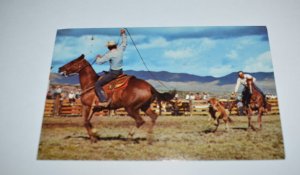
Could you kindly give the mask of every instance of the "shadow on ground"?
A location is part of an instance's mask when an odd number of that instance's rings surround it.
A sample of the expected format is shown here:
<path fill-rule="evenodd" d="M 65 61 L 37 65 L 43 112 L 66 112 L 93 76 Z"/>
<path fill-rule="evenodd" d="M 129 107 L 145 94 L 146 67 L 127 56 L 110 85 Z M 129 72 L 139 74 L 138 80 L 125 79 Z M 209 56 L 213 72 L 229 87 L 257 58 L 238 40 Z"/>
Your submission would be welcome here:
<path fill-rule="evenodd" d="M 143 137 L 131 138 L 127 138 L 123 137 L 120 135 L 116 136 L 106 136 L 108 137 L 97 136 L 98 141 L 124 141 L 128 142 L 126 141 L 131 141 L 135 143 L 139 143 L 141 141 L 145 141 L 148 139 Z M 86 136 L 67 136 L 63 139 L 80 139 L 89 140 L 90 138 Z"/>

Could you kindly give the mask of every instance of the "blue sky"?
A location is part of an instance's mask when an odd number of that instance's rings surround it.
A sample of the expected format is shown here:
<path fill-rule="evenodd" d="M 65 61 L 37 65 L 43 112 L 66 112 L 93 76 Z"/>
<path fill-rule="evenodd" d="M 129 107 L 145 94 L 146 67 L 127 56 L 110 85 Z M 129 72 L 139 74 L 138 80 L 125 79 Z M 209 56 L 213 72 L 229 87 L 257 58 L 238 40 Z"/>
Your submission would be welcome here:
<path fill-rule="evenodd" d="M 187 73 L 204 76 L 210 75 L 217 77 L 223 76 L 235 71 L 242 70 L 248 72 L 273 72 L 273 69 L 267 32 L 267 28 L 263 26 L 257 26 L 251 27 L 244 26 L 240 27 L 176 27 L 154 28 L 128 28 L 130 33 L 145 61 L 151 71 L 166 71 L 180 73 Z M 97 54 L 103 55 L 108 50 L 105 46 L 106 42 L 114 39 L 117 43 L 120 39 L 120 28 L 94 28 L 90 29 L 66 29 L 58 30 L 56 38 L 52 64 L 53 67 L 52 72 L 56 72 L 59 67 L 76 58 L 82 54 L 85 54 L 87 61 L 88 59 L 91 63 Z M 128 45 L 124 54 L 124 70 L 146 70 L 128 35 Z M 109 63 L 102 65 L 93 64 L 93 68 L 98 72 L 109 69 Z"/>

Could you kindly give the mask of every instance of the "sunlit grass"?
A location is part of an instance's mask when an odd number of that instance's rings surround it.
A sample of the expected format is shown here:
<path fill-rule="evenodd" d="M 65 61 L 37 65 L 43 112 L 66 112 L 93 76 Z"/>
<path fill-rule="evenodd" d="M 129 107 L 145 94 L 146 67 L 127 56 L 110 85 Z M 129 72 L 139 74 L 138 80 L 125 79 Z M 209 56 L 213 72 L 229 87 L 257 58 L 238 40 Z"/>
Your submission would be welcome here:
<path fill-rule="evenodd" d="M 95 118 L 92 122 L 97 129 L 97 133 L 101 139 L 97 143 L 91 144 L 88 139 L 86 131 L 83 126 L 82 118 L 54 118 L 46 117 L 44 119 L 39 148 L 38 159 L 89 160 L 157 160 L 165 159 L 204 160 L 242 159 L 284 159 L 284 149 L 279 116 L 264 116 L 263 121 L 263 129 L 260 131 L 247 131 L 247 117 L 232 117 L 235 122 L 230 125 L 231 130 L 226 132 L 223 122 L 216 133 L 209 132 L 214 128 L 213 122 L 208 120 L 208 118 L 203 116 L 183 117 L 162 116 L 158 118 L 154 131 L 154 141 L 152 145 L 147 144 L 147 131 L 148 124 L 137 130 L 133 140 L 129 140 L 127 135 L 131 127 L 135 125 L 133 119 L 126 117 L 101 117 Z M 253 117 L 254 124 L 256 124 L 256 117 Z M 149 122 L 149 119 L 145 118 Z"/>

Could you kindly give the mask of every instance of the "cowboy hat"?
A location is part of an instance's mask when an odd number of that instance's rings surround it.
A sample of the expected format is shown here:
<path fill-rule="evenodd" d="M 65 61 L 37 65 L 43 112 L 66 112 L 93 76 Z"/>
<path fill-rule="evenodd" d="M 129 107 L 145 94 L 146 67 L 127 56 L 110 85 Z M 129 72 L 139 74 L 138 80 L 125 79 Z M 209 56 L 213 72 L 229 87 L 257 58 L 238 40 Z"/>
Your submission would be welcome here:
<path fill-rule="evenodd" d="M 107 46 L 112 46 L 116 45 L 116 42 L 112 40 L 113 41 L 108 41 L 106 45 Z"/>

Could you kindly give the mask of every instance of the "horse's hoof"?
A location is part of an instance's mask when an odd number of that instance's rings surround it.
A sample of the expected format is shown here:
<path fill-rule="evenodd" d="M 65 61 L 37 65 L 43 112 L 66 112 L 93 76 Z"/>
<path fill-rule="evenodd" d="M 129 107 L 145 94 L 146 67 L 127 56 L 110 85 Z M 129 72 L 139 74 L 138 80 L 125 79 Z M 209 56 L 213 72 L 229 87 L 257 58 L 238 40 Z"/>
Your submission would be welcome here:
<path fill-rule="evenodd" d="M 247 131 L 252 131 L 250 130 L 256 131 L 256 128 L 252 125 L 250 126 L 248 126 Z"/>
<path fill-rule="evenodd" d="M 232 131 L 232 129 L 226 129 L 225 132 L 227 133 L 231 133 Z"/>
<path fill-rule="evenodd" d="M 133 140 L 133 137 L 135 133 L 133 132 L 134 133 L 129 132 L 128 135 L 128 140 Z"/>
<path fill-rule="evenodd" d="M 214 120 L 214 125 L 217 126 L 219 125 L 217 120 Z"/>
<path fill-rule="evenodd" d="M 95 137 L 91 137 L 90 139 L 91 143 L 95 143 L 99 140 Z"/>
<path fill-rule="evenodd" d="M 136 124 L 137 128 L 138 128 L 144 124 L 146 122 L 142 120 L 143 121 L 138 121 Z"/>
<path fill-rule="evenodd" d="M 95 140 L 91 140 L 91 144 L 97 143 L 97 141 Z"/>
<path fill-rule="evenodd" d="M 151 138 L 147 138 L 147 143 L 148 145 L 152 145 L 153 143 L 153 137 L 149 137 Z"/>

